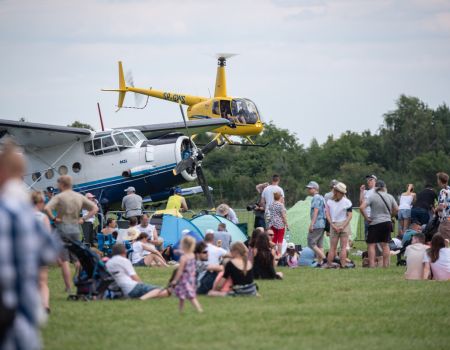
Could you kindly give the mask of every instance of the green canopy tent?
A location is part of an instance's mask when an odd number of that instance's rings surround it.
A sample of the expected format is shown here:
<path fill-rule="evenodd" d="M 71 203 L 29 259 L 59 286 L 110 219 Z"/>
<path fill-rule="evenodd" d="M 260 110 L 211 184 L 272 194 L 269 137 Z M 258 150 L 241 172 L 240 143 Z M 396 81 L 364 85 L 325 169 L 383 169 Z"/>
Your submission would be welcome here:
<path fill-rule="evenodd" d="M 290 230 L 289 235 L 289 241 L 296 244 L 300 244 L 304 247 L 307 246 L 307 240 L 308 230 L 310 223 L 310 209 L 312 197 L 308 196 L 305 200 L 297 202 L 294 206 L 290 208 L 287 212 L 288 221 Z M 360 212 L 354 209 L 351 224 L 352 235 L 351 239 L 355 240 L 357 236 L 358 225 L 360 220 Z M 329 249 L 329 239 L 325 234 L 324 239 L 324 249 Z"/>

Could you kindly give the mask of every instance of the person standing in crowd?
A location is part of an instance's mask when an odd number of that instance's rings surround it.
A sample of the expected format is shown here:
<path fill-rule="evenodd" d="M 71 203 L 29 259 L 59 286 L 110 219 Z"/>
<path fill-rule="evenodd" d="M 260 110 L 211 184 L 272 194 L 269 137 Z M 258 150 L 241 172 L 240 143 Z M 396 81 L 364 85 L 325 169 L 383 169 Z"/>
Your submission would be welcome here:
<path fill-rule="evenodd" d="M 139 222 L 142 215 L 142 197 L 138 195 L 135 193 L 136 191 L 134 187 L 130 186 L 124 191 L 128 194 L 127 195 L 123 197 L 121 207 L 123 208 L 121 209 L 125 211 L 125 215 L 127 218 L 134 217 L 132 216 L 137 217 Z"/>
<path fill-rule="evenodd" d="M 134 269 L 130 260 L 126 258 L 127 251 L 125 246 L 121 243 L 116 243 L 112 248 L 112 257 L 106 263 L 106 267 L 108 271 L 113 277 L 115 281 L 125 296 L 125 297 L 143 300 L 160 297 L 168 297 L 169 295 L 168 291 L 158 286 L 148 284 L 144 284 Z"/>
<path fill-rule="evenodd" d="M 330 198 L 331 200 L 334 194 L 334 186 L 336 186 L 339 182 L 338 180 L 334 179 L 330 181 L 330 191 L 325 194 L 324 194 L 323 198 L 324 196 L 325 204 Z"/>
<path fill-rule="evenodd" d="M 327 201 L 327 208 L 326 212 L 327 218 L 330 223 L 330 248 L 327 259 L 328 267 L 333 267 L 333 262 L 337 252 L 338 242 L 340 246 L 340 253 L 339 255 L 341 267 L 345 267 L 347 263 L 346 259 L 347 257 L 347 246 L 348 240 L 351 235 L 351 229 L 350 224 L 352 217 L 352 202 L 346 197 L 347 189 L 344 183 L 339 182 L 334 188 L 334 193 L 333 198 Z"/>
<path fill-rule="evenodd" d="M 412 280 L 419 280 L 423 279 L 424 266 L 423 262 L 423 258 L 428 246 L 424 244 L 425 242 L 425 235 L 419 232 L 412 236 L 412 243 L 406 247 L 405 253 L 407 269 L 405 273 L 405 279 Z"/>
<path fill-rule="evenodd" d="M 221 247 L 227 251 L 228 252 L 229 251 L 232 240 L 232 238 L 231 234 L 227 232 L 226 224 L 221 222 L 218 226 L 217 230 L 214 234 L 214 244 L 218 246 L 217 242 L 221 240 Z"/>
<path fill-rule="evenodd" d="M 261 227 L 265 228 L 266 227 L 265 216 L 265 211 L 264 206 L 262 203 L 262 193 L 267 186 L 269 186 L 269 182 L 267 182 L 256 185 L 256 190 L 258 193 L 258 199 L 253 208 L 254 216 L 255 216 L 254 227 Z"/>
<path fill-rule="evenodd" d="M 34 206 L 34 210 L 35 217 L 44 227 L 48 232 L 51 232 L 51 226 L 49 218 L 43 212 L 45 205 L 45 199 L 41 192 L 32 192 L 31 197 L 31 201 Z M 39 286 L 43 305 L 48 314 L 50 312 L 50 308 L 49 304 L 50 300 L 50 293 L 48 285 L 48 266 L 44 266 L 40 268 L 39 279 Z"/>
<path fill-rule="evenodd" d="M 185 198 L 181 195 L 182 191 L 180 187 L 176 187 L 171 189 L 170 193 L 170 197 L 168 199 L 166 207 L 166 210 L 175 209 L 179 212 L 185 212 L 189 209 L 188 208 Z"/>
<path fill-rule="evenodd" d="M 416 195 L 416 199 L 412 206 L 411 213 L 411 221 L 417 221 L 421 223 L 421 225 L 427 224 L 430 220 L 430 212 L 434 211 L 435 202 L 437 199 L 437 195 L 433 188 L 433 185 L 427 184 L 424 189 Z"/>
<path fill-rule="evenodd" d="M 56 259 L 58 252 L 58 246 L 54 238 L 37 217 L 31 204 L 29 196 L 22 182 L 26 167 L 24 158 L 11 140 L 5 140 L 0 151 L 0 289 L 2 316 L 3 323 L 0 332 L 0 348 L 4 350 L 29 349 L 36 350 L 42 347 L 39 332 L 39 327 L 45 316 L 38 284 L 41 267 L 53 263 Z"/>
<path fill-rule="evenodd" d="M 274 192 L 274 201 L 270 204 L 269 209 L 269 225 L 270 229 L 274 232 L 274 237 L 272 241 L 277 247 L 277 254 L 281 256 L 282 249 L 282 245 L 285 233 L 285 231 L 288 227 L 287 216 L 285 207 L 282 201 L 282 195 L 278 192 Z"/>
<path fill-rule="evenodd" d="M 415 200 L 415 196 L 413 184 L 408 184 L 407 191 L 400 196 L 399 213 L 398 212 L 399 226 L 400 233 L 402 236 L 408 228 L 411 221 L 411 212 L 412 204 Z"/>
<path fill-rule="evenodd" d="M 196 243 L 194 238 L 189 236 L 182 237 L 181 248 L 183 254 L 180 259 L 179 266 L 170 284 L 179 300 L 179 309 L 180 313 L 183 312 L 185 299 L 188 299 L 197 311 L 201 313 L 203 310 L 196 296 L 196 261 L 194 253 Z"/>
<path fill-rule="evenodd" d="M 450 196 L 449 175 L 443 172 L 439 172 L 437 175 L 437 180 L 438 184 L 441 189 L 439 194 L 437 211 L 439 216 L 440 223 L 438 231 L 444 238 L 450 240 Z"/>
<path fill-rule="evenodd" d="M 224 217 L 235 224 L 238 224 L 239 222 L 238 218 L 235 212 L 231 207 L 224 203 L 223 203 L 219 205 L 216 210 L 216 214 Z"/>
<path fill-rule="evenodd" d="M 72 190 L 72 178 L 68 175 L 63 175 L 57 180 L 60 193 L 54 196 L 47 204 L 44 209 L 49 218 L 55 223 L 57 232 L 61 239 L 69 239 L 79 241 L 81 229 L 80 225 L 88 219 L 94 216 L 98 211 L 98 207 L 91 201 L 82 195 Z M 71 274 L 69 264 L 69 251 L 65 248 L 60 258 L 60 263 L 67 292 L 71 291 Z M 86 216 L 80 218 L 80 211 L 87 208 L 88 212 Z M 56 211 L 57 215 L 53 216 L 53 211 Z"/>
<path fill-rule="evenodd" d="M 424 267 L 424 272 L 423 279 L 429 279 L 430 277 L 434 280 L 450 280 L 450 255 L 449 240 L 444 238 L 441 234 L 435 234 L 431 241 L 431 246 L 425 253 L 423 257 Z M 433 275 L 431 276 L 430 271 Z"/>
<path fill-rule="evenodd" d="M 95 219 L 95 215 L 89 218 L 88 218 L 82 223 L 82 227 L 84 242 L 90 244 L 90 246 L 94 246 L 95 236 L 94 227 Z M 95 198 L 95 197 L 92 193 L 88 193 L 84 196 L 95 205 L 98 207 L 98 203 Z M 85 217 L 88 215 L 88 210 L 84 209 L 82 209 L 82 216 Z"/>
<path fill-rule="evenodd" d="M 276 174 L 275 173 L 272 177 L 272 181 L 270 185 L 265 188 L 264 189 L 261 195 L 261 203 L 265 210 L 265 217 L 266 225 L 265 229 L 270 227 L 268 222 L 269 220 L 269 215 L 268 211 L 270 206 L 274 200 L 273 196 L 275 192 L 277 192 L 281 194 L 282 199 L 282 203 L 284 203 L 284 197 L 285 199 L 284 191 L 279 185 L 279 184 L 281 180 L 280 176 Z"/>
<path fill-rule="evenodd" d="M 366 200 L 374 193 L 374 189 L 377 178 L 376 176 L 372 174 L 373 175 L 368 175 L 366 176 L 367 186 L 367 190 L 365 185 L 361 185 L 360 190 L 360 195 L 359 197 L 360 205 L 361 207 Z M 364 228 L 365 240 L 367 240 L 368 233 L 369 221 L 365 218 L 364 224 Z M 365 206 L 367 207 L 367 217 L 370 218 L 371 216 L 371 211 L 370 207 Z"/>
<path fill-rule="evenodd" d="M 368 236 L 366 241 L 368 245 L 368 249 L 369 267 L 375 267 L 376 244 L 380 243 L 382 248 L 383 262 L 383 267 L 388 267 L 390 260 L 390 251 L 389 244 L 393 230 L 392 218 L 398 213 L 398 206 L 392 195 L 388 194 L 385 183 L 381 180 L 377 180 L 375 187 L 375 193 L 373 194 L 364 202 L 360 208 L 361 213 L 369 223 L 369 227 Z M 369 217 L 366 210 L 367 207 L 370 207 L 371 216 Z"/>
<path fill-rule="evenodd" d="M 325 206 L 325 202 L 324 198 L 319 193 L 319 187 L 318 183 L 314 181 L 310 181 L 306 187 L 308 190 L 308 194 L 313 197 L 311 201 L 311 205 L 310 214 L 311 222 L 309 226 L 308 233 L 307 243 L 309 248 L 313 249 L 318 259 L 318 263 L 322 263 L 325 262 L 325 255 L 323 251 L 323 240 L 324 232 L 326 221 Z"/>

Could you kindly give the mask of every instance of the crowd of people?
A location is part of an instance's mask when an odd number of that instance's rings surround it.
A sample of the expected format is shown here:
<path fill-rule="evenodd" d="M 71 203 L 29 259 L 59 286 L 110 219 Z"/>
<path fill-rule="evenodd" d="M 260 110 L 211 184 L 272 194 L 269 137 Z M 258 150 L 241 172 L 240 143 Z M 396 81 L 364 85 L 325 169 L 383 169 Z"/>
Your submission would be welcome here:
<path fill-rule="evenodd" d="M 322 196 L 317 182 L 311 180 L 306 186 L 306 191 L 311 197 L 310 219 L 306 247 L 300 250 L 293 242 L 285 242 L 285 233 L 289 228 L 284 192 L 280 184 L 280 175 L 274 175 L 269 183 L 256 185 L 260 198 L 253 208 L 255 215 L 255 228 L 247 242 L 233 241 L 224 223 L 206 232 L 202 240 L 185 230 L 179 243 L 168 256 L 158 231 L 142 208 L 142 200 L 133 187 L 128 187 L 121 205 L 130 224 L 125 237 L 119 237 L 116 218 L 108 218 L 103 227 L 95 228 L 95 217 L 100 208 L 93 194 L 83 195 L 72 190 L 72 178 L 64 174 L 57 179 L 58 192 L 50 186 L 45 193 L 35 192 L 29 195 L 21 180 L 25 171 L 25 160 L 12 143 L 6 141 L 0 153 L 0 303 L 2 320 L 10 331 L 0 334 L 5 349 L 22 348 L 39 348 L 38 324 L 50 313 L 50 292 L 48 288 L 48 265 L 56 263 L 60 266 L 66 291 L 70 294 L 72 287 L 70 263 L 79 268 L 77 260 L 61 242 L 66 240 L 82 241 L 93 248 L 96 242 L 96 232 L 113 236 L 116 243 L 112 248 L 110 256 L 104 259 L 106 267 L 124 296 L 143 300 L 175 296 L 179 299 L 179 311 L 183 311 L 187 299 L 199 313 L 204 311 L 196 295 L 207 295 L 213 297 L 238 296 L 258 296 L 257 279 L 281 280 L 285 277 L 278 267 L 316 266 L 326 268 L 343 268 L 355 266 L 347 254 L 351 241 L 351 224 L 354 205 L 347 196 L 347 185 L 333 179 L 330 184 L 330 191 Z M 367 184 L 361 186 L 358 206 L 364 219 L 368 267 L 389 266 L 392 252 L 403 251 L 406 258 L 406 279 L 450 280 L 450 195 L 449 176 L 441 171 L 436 177 L 440 190 L 437 195 L 430 185 L 417 194 L 410 183 L 397 201 L 387 190 L 387 185 L 373 174 L 366 177 Z M 136 267 L 167 267 L 174 264 L 173 273 L 166 287 L 144 283 L 136 272 Z M 181 211 L 188 209 L 180 190 L 174 189 L 169 201 L 169 208 Z M 223 204 L 217 208 L 217 215 L 221 215 L 238 224 L 238 216 L 229 205 Z M 431 234 L 421 232 L 433 222 L 438 232 Z M 329 236 L 330 246 L 326 253 L 323 243 L 325 235 Z M 394 233 L 393 217 L 398 217 L 398 232 Z M 26 249 L 27 254 L 19 254 Z"/>

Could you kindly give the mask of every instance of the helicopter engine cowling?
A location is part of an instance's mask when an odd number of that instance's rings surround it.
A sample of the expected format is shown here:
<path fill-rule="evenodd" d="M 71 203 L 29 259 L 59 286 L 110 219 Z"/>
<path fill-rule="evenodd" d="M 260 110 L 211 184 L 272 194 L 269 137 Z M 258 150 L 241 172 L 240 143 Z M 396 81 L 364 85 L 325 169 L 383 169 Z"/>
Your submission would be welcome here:
<path fill-rule="evenodd" d="M 177 164 L 183 160 L 190 157 L 194 152 L 196 147 L 193 141 L 188 138 L 189 137 L 184 136 L 180 136 L 177 140 L 175 146 L 175 159 Z M 195 169 L 195 165 L 193 165 L 192 168 L 183 171 L 179 174 L 187 181 L 194 181 L 198 178 Z"/>

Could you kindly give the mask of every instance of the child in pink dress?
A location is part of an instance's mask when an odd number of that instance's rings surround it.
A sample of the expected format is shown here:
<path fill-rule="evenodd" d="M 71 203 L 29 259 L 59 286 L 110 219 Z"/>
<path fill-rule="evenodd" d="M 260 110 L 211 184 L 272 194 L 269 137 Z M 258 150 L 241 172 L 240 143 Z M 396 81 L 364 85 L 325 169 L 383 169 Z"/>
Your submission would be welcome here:
<path fill-rule="evenodd" d="M 180 313 L 183 311 L 185 298 L 189 300 L 198 312 L 203 312 L 202 308 L 196 296 L 196 274 L 194 249 L 196 243 L 194 238 L 190 236 L 185 236 L 182 240 L 180 246 L 183 253 L 180 259 L 177 271 L 170 285 L 174 288 L 174 293 L 179 299 L 179 309 Z"/>

